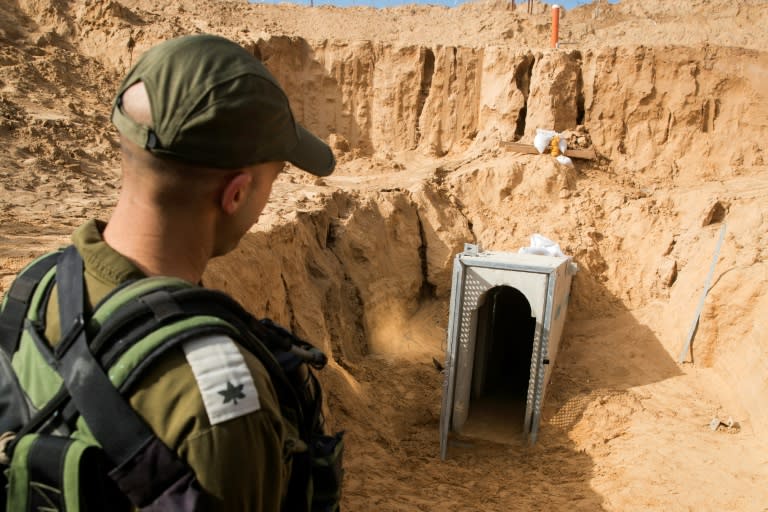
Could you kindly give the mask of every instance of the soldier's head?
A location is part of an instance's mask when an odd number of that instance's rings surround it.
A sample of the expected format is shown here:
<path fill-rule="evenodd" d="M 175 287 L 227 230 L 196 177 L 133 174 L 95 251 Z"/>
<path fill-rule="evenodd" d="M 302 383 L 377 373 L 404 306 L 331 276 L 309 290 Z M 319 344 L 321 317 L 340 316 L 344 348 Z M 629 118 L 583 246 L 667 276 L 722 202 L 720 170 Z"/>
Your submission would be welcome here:
<path fill-rule="evenodd" d="M 333 171 L 335 164 L 333 153 L 326 144 L 295 121 L 288 99 L 280 86 L 259 60 L 239 45 L 227 39 L 211 35 L 191 35 L 163 42 L 145 53 L 124 79 L 113 104 L 112 119 L 120 134 L 123 160 L 123 192 L 137 195 L 169 211 L 210 207 L 218 209 L 222 217 L 220 230 L 224 239 L 238 238 L 256 221 L 270 194 L 272 183 L 286 162 L 318 176 L 326 176 Z"/>

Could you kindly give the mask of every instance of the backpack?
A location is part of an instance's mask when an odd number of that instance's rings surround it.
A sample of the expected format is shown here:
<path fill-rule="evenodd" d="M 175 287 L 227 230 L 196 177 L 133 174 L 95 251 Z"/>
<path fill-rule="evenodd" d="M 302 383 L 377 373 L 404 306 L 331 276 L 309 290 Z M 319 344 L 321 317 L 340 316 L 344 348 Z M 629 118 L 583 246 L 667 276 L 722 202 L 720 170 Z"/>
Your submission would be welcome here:
<path fill-rule="evenodd" d="M 163 443 L 122 396 L 154 360 L 188 340 L 208 334 L 225 334 L 258 358 L 269 372 L 284 419 L 296 429 L 308 449 L 293 455 L 291 476 L 282 509 L 293 512 L 338 512 L 342 480 L 343 432 L 326 435 L 322 413 L 322 391 L 314 372 L 327 363 L 324 353 L 268 319 L 257 320 L 228 295 L 169 277 L 150 277 L 122 284 L 96 305 L 91 316 L 84 313 L 83 262 L 74 245 L 36 259 L 21 272 L 7 292 L 0 315 L 0 512 L 124 510 L 201 510 L 203 493 L 191 468 Z M 45 338 L 45 312 L 54 282 L 58 291 L 62 338 L 54 349 Z M 20 369 L 34 363 L 34 379 Z"/>

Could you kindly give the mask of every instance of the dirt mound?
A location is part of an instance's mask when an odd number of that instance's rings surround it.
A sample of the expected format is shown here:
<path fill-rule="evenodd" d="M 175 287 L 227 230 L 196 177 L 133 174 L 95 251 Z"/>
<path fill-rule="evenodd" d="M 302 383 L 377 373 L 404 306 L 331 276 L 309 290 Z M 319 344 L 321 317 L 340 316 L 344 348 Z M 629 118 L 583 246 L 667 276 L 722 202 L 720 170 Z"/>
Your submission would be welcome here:
<path fill-rule="evenodd" d="M 320 345 L 333 359 L 323 378 L 329 390 L 329 420 L 350 433 L 345 510 L 712 510 L 762 511 L 767 503 L 768 446 L 768 338 L 765 334 L 768 308 L 768 166 L 764 146 L 768 123 L 766 30 L 768 6 L 761 0 L 595 2 L 563 13 L 560 49 L 549 49 L 550 7 L 495 1 L 469 3 L 453 8 L 413 5 L 390 9 L 318 7 L 186 0 L 162 7 L 145 0 L 18 0 L 0 6 L 0 292 L 31 257 L 65 242 L 72 227 L 91 217 L 108 218 L 119 187 L 116 135 L 109 123 L 110 102 L 121 76 L 143 51 L 160 40 L 187 33 L 210 32 L 232 37 L 262 59 L 285 87 L 299 119 L 335 146 L 341 166 L 332 177 L 317 179 L 292 171 L 280 178 L 263 218 L 234 253 L 215 262 L 204 280 L 231 293 L 259 315 L 267 315 Z M 438 461 L 438 425 L 453 256 L 469 241 L 497 251 L 518 251 L 535 232 L 557 241 L 579 266 L 572 288 L 565 333 L 546 403 L 539 441 L 534 447 L 458 438 L 446 462 Z M 564 167 L 548 155 L 521 154 L 513 143 L 531 145 L 537 127 L 579 134 L 570 147 L 592 146 L 596 156 Z M 676 362 L 691 329 L 722 228 L 725 234 L 693 343 L 693 363 Z M 739 428 L 709 428 L 714 417 L 734 419 Z"/>

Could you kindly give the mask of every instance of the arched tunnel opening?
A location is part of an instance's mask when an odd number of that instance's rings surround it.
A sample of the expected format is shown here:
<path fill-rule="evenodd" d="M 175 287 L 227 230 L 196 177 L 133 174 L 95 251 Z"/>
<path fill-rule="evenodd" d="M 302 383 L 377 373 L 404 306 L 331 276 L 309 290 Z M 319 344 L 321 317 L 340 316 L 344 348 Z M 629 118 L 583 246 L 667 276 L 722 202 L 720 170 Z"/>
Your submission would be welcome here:
<path fill-rule="evenodd" d="M 462 432 L 503 441 L 522 433 L 530 375 L 536 319 L 531 314 L 531 305 L 523 293 L 511 286 L 497 286 L 487 292 L 484 303 L 479 307 L 472 379 L 472 386 L 468 417 Z"/>

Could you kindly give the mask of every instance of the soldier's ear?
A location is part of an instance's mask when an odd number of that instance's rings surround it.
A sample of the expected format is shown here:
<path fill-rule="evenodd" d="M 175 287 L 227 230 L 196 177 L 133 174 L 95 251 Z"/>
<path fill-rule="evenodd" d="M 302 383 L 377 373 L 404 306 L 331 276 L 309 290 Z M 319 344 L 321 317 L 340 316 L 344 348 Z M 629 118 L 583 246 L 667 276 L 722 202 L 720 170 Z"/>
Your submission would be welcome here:
<path fill-rule="evenodd" d="M 231 215 L 238 211 L 247 198 L 249 189 L 253 178 L 249 173 L 243 172 L 235 175 L 228 179 L 220 197 L 220 205 L 225 214 Z"/>

